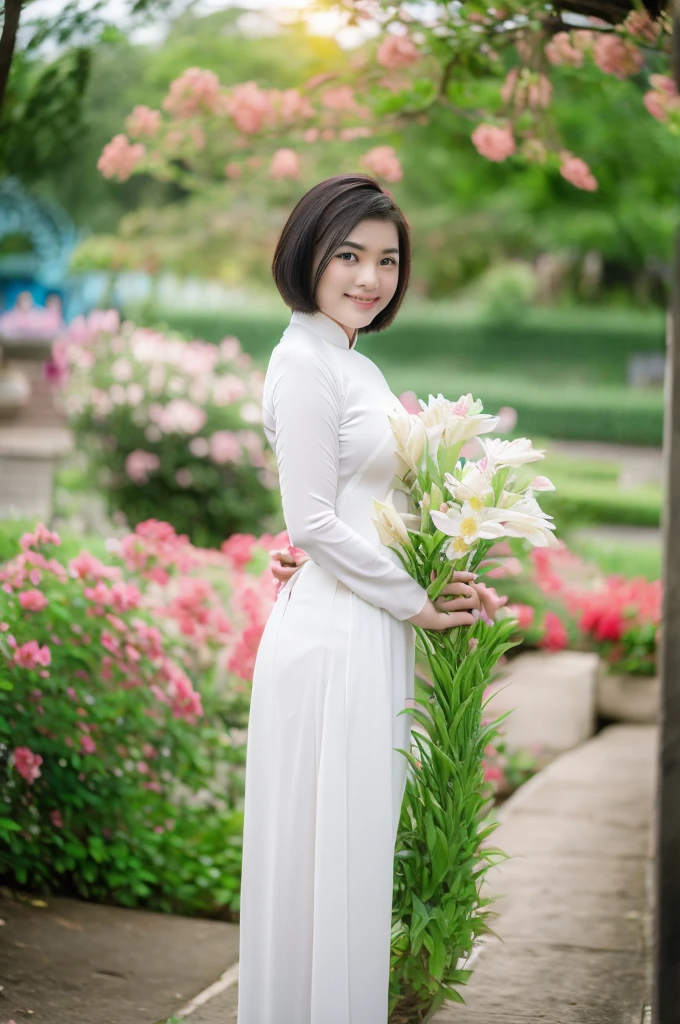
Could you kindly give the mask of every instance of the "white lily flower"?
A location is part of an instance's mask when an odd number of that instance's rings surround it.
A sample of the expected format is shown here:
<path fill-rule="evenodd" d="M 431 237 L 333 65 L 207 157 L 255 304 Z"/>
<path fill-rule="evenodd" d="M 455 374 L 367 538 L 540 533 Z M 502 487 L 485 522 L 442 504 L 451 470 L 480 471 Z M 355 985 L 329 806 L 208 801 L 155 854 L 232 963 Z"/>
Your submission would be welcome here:
<path fill-rule="evenodd" d="M 534 515 L 518 511 L 514 508 L 505 511 L 504 532 L 507 537 L 527 539 L 534 547 L 559 547 L 559 543 L 553 533 L 555 526 L 545 515 Z"/>
<path fill-rule="evenodd" d="M 532 494 L 528 493 L 523 495 L 518 496 L 518 500 L 511 506 L 513 513 L 519 513 L 549 520 L 553 518 L 542 510 L 538 502 Z"/>
<path fill-rule="evenodd" d="M 447 556 L 451 559 L 461 557 L 478 539 L 499 539 L 506 534 L 501 519 L 504 514 L 501 510 L 486 507 L 476 508 L 466 501 L 462 506 L 452 505 L 446 513 L 432 509 L 430 516 L 436 528 L 453 539 L 447 548 Z"/>
<path fill-rule="evenodd" d="M 406 467 L 417 475 L 421 469 L 426 445 L 429 441 L 424 424 L 418 415 L 413 415 L 404 411 L 403 413 L 387 414 L 397 443 L 396 453 Z"/>
<path fill-rule="evenodd" d="M 498 438 L 479 440 L 487 455 L 494 463 L 497 468 L 516 467 L 532 462 L 545 458 L 545 450 L 534 450 L 530 439 L 524 438 L 519 438 L 509 442 Z"/>
<path fill-rule="evenodd" d="M 493 463 L 487 457 L 477 462 L 468 461 L 461 467 L 457 466 L 454 474 L 445 473 L 445 486 L 454 499 L 461 502 L 469 502 L 473 508 L 480 508 L 485 505 L 485 500 L 493 491 L 492 480 L 494 473 Z"/>
<path fill-rule="evenodd" d="M 419 416 L 427 429 L 430 437 L 436 436 L 436 428 L 442 428 L 439 436 L 442 444 L 446 449 L 483 433 L 491 432 L 497 426 L 498 418 L 482 413 L 482 402 L 474 401 L 471 394 L 463 396 L 455 403 L 448 400 L 440 393 L 436 398 L 430 394 L 428 404 L 420 400 L 422 411 Z"/>
<path fill-rule="evenodd" d="M 395 507 L 392 498 L 393 493 L 391 490 L 385 502 L 381 502 L 374 498 L 372 500 L 373 507 L 376 517 L 372 520 L 376 526 L 382 544 L 389 547 L 398 544 L 404 546 L 410 543 L 407 529 L 402 517 Z M 418 528 L 420 524 L 420 517 L 415 517 L 418 522 Z"/>

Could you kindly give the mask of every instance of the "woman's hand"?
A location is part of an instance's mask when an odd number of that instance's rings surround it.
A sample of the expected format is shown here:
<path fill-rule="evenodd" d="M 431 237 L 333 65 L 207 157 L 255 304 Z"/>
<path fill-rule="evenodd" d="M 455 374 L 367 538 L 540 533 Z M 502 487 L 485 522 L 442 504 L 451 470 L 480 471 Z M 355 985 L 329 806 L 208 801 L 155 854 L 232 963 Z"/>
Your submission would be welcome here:
<path fill-rule="evenodd" d="M 455 571 L 450 582 L 444 588 L 434 602 L 428 599 L 421 611 L 407 621 L 420 628 L 441 631 L 461 626 L 473 625 L 482 609 L 481 599 L 473 584 L 475 574 L 464 571 Z M 436 574 L 432 572 L 432 580 Z"/>
<path fill-rule="evenodd" d="M 473 584 L 473 585 L 479 596 L 482 608 L 482 617 L 486 617 L 488 621 L 493 622 L 498 611 L 502 607 L 508 602 L 508 595 L 499 596 L 493 587 L 489 587 L 484 583 L 480 581 Z"/>
<path fill-rule="evenodd" d="M 270 568 L 273 575 L 279 584 L 277 591 L 280 590 L 297 571 L 305 561 L 309 560 L 307 555 L 300 549 L 292 549 L 290 548 L 280 549 L 276 551 L 270 552 L 271 557 Z"/>

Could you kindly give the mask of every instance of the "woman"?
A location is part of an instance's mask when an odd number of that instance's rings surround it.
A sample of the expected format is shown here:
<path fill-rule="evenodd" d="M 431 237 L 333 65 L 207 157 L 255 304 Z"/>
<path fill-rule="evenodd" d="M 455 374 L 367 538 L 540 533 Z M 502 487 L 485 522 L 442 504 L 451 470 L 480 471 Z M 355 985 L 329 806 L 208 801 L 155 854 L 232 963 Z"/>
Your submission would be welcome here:
<path fill-rule="evenodd" d="M 410 716 L 397 717 L 413 690 L 415 625 L 438 631 L 472 624 L 482 605 L 483 590 L 475 588 L 471 573 L 458 573 L 435 603 L 405 571 L 394 553 L 381 546 L 372 518 L 372 498 L 385 499 L 397 465 L 388 413 L 401 407 L 377 366 L 357 349 L 358 333 L 384 330 L 394 319 L 407 289 L 410 266 L 409 230 L 403 214 L 375 180 L 365 176 L 343 175 L 321 182 L 299 201 L 284 228 L 272 263 L 275 282 L 293 317 L 272 353 L 264 384 L 263 411 L 265 433 L 277 455 L 284 517 L 291 542 L 310 555 L 297 570 L 278 570 L 282 586 L 262 637 L 254 672 L 247 753 L 240 950 L 238 1024 L 385 1024 L 387 1016 L 394 846 L 405 781 L 406 759 L 393 748 L 410 749 Z"/>

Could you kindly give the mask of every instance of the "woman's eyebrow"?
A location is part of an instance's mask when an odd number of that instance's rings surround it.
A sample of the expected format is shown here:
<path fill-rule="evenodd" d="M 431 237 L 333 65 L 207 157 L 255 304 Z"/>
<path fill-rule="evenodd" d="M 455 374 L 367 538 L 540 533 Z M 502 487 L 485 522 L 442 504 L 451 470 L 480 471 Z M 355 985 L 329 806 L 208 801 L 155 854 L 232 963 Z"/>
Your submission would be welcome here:
<path fill-rule="evenodd" d="M 336 248 L 340 248 L 343 246 L 348 246 L 357 249 L 361 251 L 365 251 L 365 246 L 358 243 L 353 242 L 349 240 L 345 240 L 339 244 Z M 398 248 L 388 248 L 383 250 L 383 254 L 390 254 L 399 252 Z"/>

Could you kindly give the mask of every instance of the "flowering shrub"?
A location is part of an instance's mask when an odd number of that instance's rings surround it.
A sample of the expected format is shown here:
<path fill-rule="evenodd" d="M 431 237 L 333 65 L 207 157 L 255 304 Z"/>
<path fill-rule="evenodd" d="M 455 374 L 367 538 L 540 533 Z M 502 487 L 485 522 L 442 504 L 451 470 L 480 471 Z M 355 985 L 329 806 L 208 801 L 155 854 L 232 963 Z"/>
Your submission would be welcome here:
<path fill-rule="evenodd" d="M 651 583 L 643 579 L 626 580 L 618 577 L 609 577 L 597 591 L 583 595 L 579 625 L 584 634 L 588 637 L 612 670 L 639 675 L 655 675 L 657 670 L 657 650 L 661 620 L 661 585 L 659 580 Z"/>
<path fill-rule="evenodd" d="M 155 515 L 160 507 L 166 520 L 198 544 L 216 547 L 232 533 L 247 528 L 271 528 L 280 506 L 274 454 L 266 447 L 261 425 L 262 375 L 234 337 L 227 337 L 218 346 L 138 327 L 129 321 L 121 324 L 115 310 L 75 319 L 54 346 L 50 374 L 61 379 L 61 398 L 80 445 L 89 455 L 93 479 L 106 494 L 111 510 L 123 513 L 132 526 Z"/>
<path fill-rule="evenodd" d="M 559 650 L 569 646 L 596 650 L 611 670 L 638 675 L 655 675 L 657 668 L 657 653 L 661 624 L 662 587 L 659 580 L 651 582 L 643 578 L 629 579 L 616 575 L 605 577 L 595 567 L 564 547 L 558 550 L 535 549 L 525 560 L 517 547 L 511 557 L 509 547 L 497 545 L 495 567 L 488 572 L 501 592 L 509 594 L 511 602 L 504 611 L 516 619 L 523 646 Z"/>
<path fill-rule="evenodd" d="M 268 547 L 280 546 L 285 537 L 232 537 L 221 551 L 197 549 L 165 523 L 149 521 L 116 543 L 107 564 L 85 551 L 66 562 L 59 561 L 60 538 L 40 524 L 21 538 L 21 552 L 0 568 L 0 875 L 20 884 L 133 906 L 140 903 L 165 911 L 210 912 L 238 907 L 245 728 L 248 703 L 248 656 L 257 643 L 276 592 L 276 581 L 266 567 Z"/>

